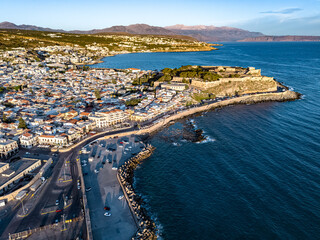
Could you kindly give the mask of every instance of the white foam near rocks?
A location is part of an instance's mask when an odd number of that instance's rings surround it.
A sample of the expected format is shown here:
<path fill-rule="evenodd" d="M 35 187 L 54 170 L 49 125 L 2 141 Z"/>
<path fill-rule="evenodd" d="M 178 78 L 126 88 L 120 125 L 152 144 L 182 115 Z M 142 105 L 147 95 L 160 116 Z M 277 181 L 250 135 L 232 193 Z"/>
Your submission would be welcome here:
<path fill-rule="evenodd" d="M 200 142 L 196 142 L 199 144 L 213 142 L 217 141 L 215 139 L 210 137 L 211 136 L 204 136 L 205 140 L 204 140 Z"/>

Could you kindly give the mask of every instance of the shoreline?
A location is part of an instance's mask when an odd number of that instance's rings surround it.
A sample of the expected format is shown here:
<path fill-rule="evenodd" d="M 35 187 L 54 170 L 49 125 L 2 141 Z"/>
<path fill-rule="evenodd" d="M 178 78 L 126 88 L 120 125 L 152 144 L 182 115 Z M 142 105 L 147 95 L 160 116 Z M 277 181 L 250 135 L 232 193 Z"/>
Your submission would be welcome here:
<path fill-rule="evenodd" d="M 134 174 L 137 167 L 146 159 L 150 157 L 155 149 L 152 145 L 148 145 L 140 152 L 135 156 L 131 158 L 120 167 L 117 173 L 117 178 L 120 185 L 123 191 L 125 197 L 130 209 L 133 218 L 137 228 L 137 231 L 133 239 L 157 239 L 156 234 L 157 230 L 156 226 L 154 222 L 149 215 L 147 211 L 142 205 L 143 201 L 140 195 L 136 194 L 133 186 L 134 182 Z"/>
<path fill-rule="evenodd" d="M 102 59 L 109 57 L 113 57 L 119 55 L 137 53 L 166 53 L 187 52 L 185 53 L 192 52 L 208 52 L 216 50 L 220 50 L 217 48 L 213 46 L 224 46 L 221 44 L 213 44 L 207 43 L 211 46 L 207 50 L 203 49 L 199 50 L 161 50 L 155 51 L 139 52 L 141 51 L 133 52 L 119 53 L 106 56 L 99 57 L 95 62 L 84 64 L 79 64 L 78 66 L 90 66 L 104 62 Z"/>
<path fill-rule="evenodd" d="M 150 157 L 155 149 L 153 146 L 149 145 L 135 156 L 131 158 L 124 164 L 120 167 L 117 173 L 117 178 L 123 190 L 126 199 L 137 227 L 137 232 L 133 239 L 156 239 L 158 230 L 155 223 L 150 216 L 146 209 L 142 207 L 143 201 L 140 195 L 136 193 L 133 186 L 134 182 L 134 176 L 136 168 L 146 159 Z M 135 135 L 149 134 L 158 132 L 169 124 L 179 119 L 182 119 L 186 117 L 206 111 L 213 110 L 217 108 L 221 108 L 232 105 L 245 104 L 253 104 L 264 102 L 278 101 L 279 102 L 299 100 L 302 94 L 292 91 L 286 90 L 285 92 L 275 93 L 264 93 L 253 95 L 239 97 L 209 104 L 204 106 L 196 107 L 174 115 L 165 119 L 164 121 L 142 130 L 139 130 Z M 102 138 L 106 140 L 106 137 Z M 113 136 L 108 136 L 109 138 Z"/>

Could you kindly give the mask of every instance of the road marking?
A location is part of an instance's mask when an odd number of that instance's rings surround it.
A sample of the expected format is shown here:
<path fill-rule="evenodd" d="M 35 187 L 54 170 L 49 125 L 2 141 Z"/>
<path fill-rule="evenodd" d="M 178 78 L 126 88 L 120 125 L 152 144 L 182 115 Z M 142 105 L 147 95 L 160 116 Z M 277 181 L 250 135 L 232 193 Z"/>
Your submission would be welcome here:
<path fill-rule="evenodd" d="M 72 204 L 71 202 L 70 204 L 64 207 L 64 209 L 65 209 L 71 206 Z"/>
<path fill-rule="evenodd" d="M 43 215 L 55 212 L 57 211 L 55 210 L 47 212 L 44 213 L 41 213 L 41 215 Z"/>
<path fill-rule="evenodd" d="M 69 182 L 73 180 L 71 179 L 69 180 L 65 180 L 61 182 Z"/>
<path fill-rule="evenodd" d="M 23 218 L 29 215 L 30 213 L 31 212 L 27 213 L 26 215 L 17 215 L 22 218 Z"/>

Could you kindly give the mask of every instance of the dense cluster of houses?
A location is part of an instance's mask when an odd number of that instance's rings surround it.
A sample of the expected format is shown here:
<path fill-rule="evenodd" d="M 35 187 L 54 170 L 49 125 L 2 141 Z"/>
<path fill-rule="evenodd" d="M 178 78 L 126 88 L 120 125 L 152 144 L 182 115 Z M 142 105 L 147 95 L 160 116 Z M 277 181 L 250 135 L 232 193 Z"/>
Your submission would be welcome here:
<path fill-rule="evenodd" d="M 26 49 L 18 49 L 0 53 L 0 158 L 8 158 L 18 151 L 19 147 L 27 148 L 38 147 L 51 147 L 60 148 L 69 146 L 90 134 L 100 130 L 106 131 L 127 126 L 133 126 L 134 122 L 149 120 L 170 110 L 183 107 L 190 98 L 190 92 L 186 90 L 184 84 L 163 85 L 156 88 L 142 85 L 133 85 L 134 80 L 142 76 L 154 74 L 156 72 L 130 68 L 125 70 L 103 69 L 85 69 L 77 67 L 72 63 L 81 61 L 87 62 L 89 57 L 77 55 L 75 49 L 52 46 L 54 47 L 38 48 L 36 58 L 29 54 Z M 139 99 L 139 103 L 135 106 L 127 106 L 126 102 L 133 99 Z M 51 55 L 50 52 L 63 51 L 66 55 Z M 8 57 L 15 60 L 8 61 Z"/>

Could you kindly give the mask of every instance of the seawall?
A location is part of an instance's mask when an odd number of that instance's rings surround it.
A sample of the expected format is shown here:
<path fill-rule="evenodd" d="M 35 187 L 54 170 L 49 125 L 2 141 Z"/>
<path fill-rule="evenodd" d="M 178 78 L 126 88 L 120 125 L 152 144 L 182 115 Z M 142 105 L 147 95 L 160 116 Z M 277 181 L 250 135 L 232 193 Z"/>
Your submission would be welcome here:
<path fill-rule="evenodd" d="M 117 178 L 122 189 L 127 202 L 138 230 L 137 230 L 136 234 L 132 239 L 156 239 L 156 227 L 154 222 L 152 221 L 147 212 L 141 205 L 143 201 L 139 195 L 134 192 L 133 182 L 134 172 L 138 165 L 146 158 L 150 157 L 155 148 L 149 145 L 138 154 L 130 159 L 124 164 L 120 167 L 117 174 Z"/>
<path fill-rule="evenodd" d="M 244 104 L 250 104 L 263 102 L 276 101 L 282 102 L 285 101 L 292 101 L 300 98 L 300 94 L 296 92 L 292 91 L 284 91 L 286 92 L 272 93 L 265 93 L 243 96 L 217 102 L 202 106 L 190 108 L 190 109 L 182 111 L 163 120 L 155 124 L 150 127 L 145 128 L 138 131 L 135 131 L 134 134 L 142 134 L 151 133 L 163 127 L 172 121 L 186 117 L 204 111 L 208 111 L 212 109 L 224 107 L 229 105 Z"/>

